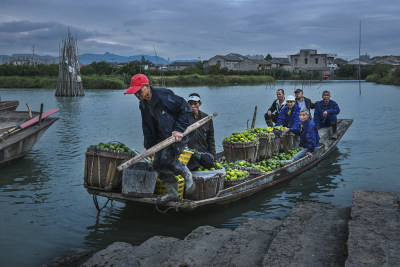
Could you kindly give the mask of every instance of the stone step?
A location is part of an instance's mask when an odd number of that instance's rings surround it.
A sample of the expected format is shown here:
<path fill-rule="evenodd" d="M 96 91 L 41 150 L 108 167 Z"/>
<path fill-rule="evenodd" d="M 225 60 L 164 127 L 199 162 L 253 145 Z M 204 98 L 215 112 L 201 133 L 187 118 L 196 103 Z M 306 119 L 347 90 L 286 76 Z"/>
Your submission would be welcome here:
<path fill-rule="evenodd" d="M 349 222 L 349 233 L 347 245 L 348 247 L 348 257 L 345 263 L 348 266 L 400 266 L 400 199 L 396 194 L 388 192 L 376 191 L 354 191 L 351 213 L 351 219 Z"/>
<path fill-rule="evenodd" d="M 175 238 L 156 236 L 147 240 L 139 246 L 133 246 L 129 244 L 121 242 L 114 243 L 105 249 L 95 253 L 93 257 L 81 265 L 86 267 L 103 266 L 260 266 L 271 242 L 282 224 L 279 220 L 249 219 L 234 230 L 224 229 L 219 229 L 209 226 L 202 226 L 192 231 L 183 241 Z"/>
<path fill-rule="evenodd" d="M 269 249 L 262 262 L 262 266 L 344 266 L 346 258 L 347 225 L 350 214 L 350 208 L 346 207 L 339 207 L 327 204 L 308 202 L 298 204 L 292 209 L 292 213 L 286 219 L 280 231 L 272 242 Z"/>

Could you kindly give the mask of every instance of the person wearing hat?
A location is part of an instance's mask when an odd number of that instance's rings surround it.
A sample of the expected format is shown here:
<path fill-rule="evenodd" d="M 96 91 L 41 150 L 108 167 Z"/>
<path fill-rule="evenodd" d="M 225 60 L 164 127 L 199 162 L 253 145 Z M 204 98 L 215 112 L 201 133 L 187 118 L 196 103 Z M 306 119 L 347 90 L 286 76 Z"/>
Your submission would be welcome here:
<path fill-rule="evenodd" d="M 213 120 L 208 121 L 208 122 L 196 129 L 187 144 L 188 148 L 194 150 L 195 152 L 194 156 L 192 156 L 187 166 L 191 170 L 195 170 L 199 167 L 202 166 L 206 168 L 213 168 L 216 154 L 215 145 L 214 133 Z M 202 103 L 201 100 L 200 95 L 196 93 L 191 93 L 188 98 L 188 102 L 191 108 L 191 116 L 190 121 L 192 124 L 208 116 L 209 115 L 203 112 L 199 109 Z"/>
<path fill-rule="evenodd" d="M 290 129 L 291 130 L 296 129 L 300 124 L 300 118 L 299 120 L 300 110 L 301 110 L 299 106 L 295 104 L 295 97 L 291 95 L 289 95 L 286 99 L 286 106 L 284 106 L 279 114 L 278 120 L 275 126 L 281 126 L 281 125 Z"/>
<path fill-rule="evenodd" d="M 282 89 L 278 89 L 276 92 L 277 98 L 272 104 L 270 108 L 268 109 L 267 113 L 265 113 L 264 117 L 266 122 L 269 127 L 273 127 L 273 123 L 276 123 L 278 119 L 279 115 L 279 114 L 282 109 L 286 104 L 284 90 Z"/>
<path fill-rule="evenodd" d="M 190 124 L 190 118 L 191 110 L 189 104 L 181 97 L 174 94 L 172 90 L 164 88 L 155 88 L 149 85 L 149 80 L 144 74 L 137 74 L 132 77 L 130 87 L 124 94 L 134 94 L 139 100 L 139 106 L 142 117 L 142 127 L 144 138 L 144 147 L 147 149 L 168 138 L 172 135 L 175 137 L 175 143 L 155 153 L 154 158 L 153 167 L 157 172 L 160 178 L 165 184 L 168 190 L 167 194 L 160 199 L 161 203 L 179 199 L 177 175 L 181 175 L 185 180 L 185 188 L 187 194 L 191 194 L 195 188 L 191 173 L 187 167 L 177 159 L 183 151 L 190 137 L 190 134 L 183 137 L 183 133 Z"/>
<path fill-rule="evenodd" d="M 216 153 L 215 146 L 214 132 L 213 121 L 211 120 L 206 123 L 200 127 L 196 129 L 188 142 L 188 148 L 195 149 L 200 152 L 207 152 L 211 154 L 215 157 Z M 192 124 L 208 116 L 208 114 L 204 113 L 199 109 L 202 103 L 200 97 L 200 95 L 196 93 L 191 93 L 188 98 L 188 102 L 191 108 L 191 116 L 190 120 L 191 124 Z"/>
<path fill-rule="evenodd" d="M 300 108 L 301 110 L 305 109 L 305 108 L 309 110 L 310 118 L 312 121 L 311 110 L 315 108 L 315 103 L 312 103 L 312 101 L 310 99 L 303 96 L 303 90 L 301 89 L 296 89 L 294 92 L 296 99 L 296 103 Z"/>
<path fill-rule="evenodd" d="M 337 137 L 337 114 L 341 113 L 340 112 L 340 109 L 338 105 L 335 101 L 331 100 L 330 101 L 331 96 L 329 91 L 324 91 L 322 94 L 322 100 L 315 103 L 314 120 L 314 122 L 318 129 L 324 127 L 332 127 L 333 131 L 332 139 L 336 139 Z"/>

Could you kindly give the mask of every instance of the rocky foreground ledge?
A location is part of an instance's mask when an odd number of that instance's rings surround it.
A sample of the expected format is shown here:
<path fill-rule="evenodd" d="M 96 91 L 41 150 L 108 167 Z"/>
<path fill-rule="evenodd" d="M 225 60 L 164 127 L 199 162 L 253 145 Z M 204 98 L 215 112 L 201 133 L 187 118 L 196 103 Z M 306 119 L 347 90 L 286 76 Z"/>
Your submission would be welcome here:
<path fill-rule="evenodd" d="M 283 221 L 268 219 L 249 219 L 233 230 L 216 228 L 209 226 L 198 227 L 182 240 L 176 238 L 156 236 L 149 239 L 137 247 L 127 243 L 119 242 L 113 243 L 105 249 L 97 252 L 75 249 L 44 266 L 82 266 L 86 267 L 113 266 L 293 266 L 400 266 L 400 197 L 393 193 L 374 191 L 354 191 L 352 207 L 340 207 L 327 204 L 308 202 L 299 203 L 293 209 L 291 214 Z"/>

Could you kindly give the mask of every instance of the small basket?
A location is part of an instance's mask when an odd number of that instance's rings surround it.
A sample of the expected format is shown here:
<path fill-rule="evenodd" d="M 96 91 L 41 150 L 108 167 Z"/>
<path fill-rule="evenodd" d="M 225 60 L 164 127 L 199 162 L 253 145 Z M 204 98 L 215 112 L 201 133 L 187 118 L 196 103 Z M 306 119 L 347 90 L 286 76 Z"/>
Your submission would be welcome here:
<path fill-rule="evenodd" d="M 194 152 L 186 150 L 184 150 L 182 154 L 179 156 L 178 160 L 182 162 L 185 166 L 187 165 L 191 157 L 194 153 Z"/>
<path fill-rule="evenodd" d="M 163 181 L 159 179 L 157 179 L 155 189 L 154 194 L 158 196 L 163 196 L 167 194 L 168 190 L 165 185 Z M 179 175 L 177 176 L 178 182 L 178 190 L 179 198 L 182 199 L 183 199 L 184 187 L 185 183 L 184 178 Z"/>

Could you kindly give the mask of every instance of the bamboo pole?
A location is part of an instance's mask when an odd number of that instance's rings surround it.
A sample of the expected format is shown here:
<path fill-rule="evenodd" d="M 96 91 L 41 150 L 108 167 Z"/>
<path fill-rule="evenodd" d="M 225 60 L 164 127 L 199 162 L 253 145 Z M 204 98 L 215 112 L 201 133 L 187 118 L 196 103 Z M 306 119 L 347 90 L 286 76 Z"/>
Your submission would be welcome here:
<path fill-rule="evenodd" d="M 142 153 L 127 161 L 123 163 L 117 167 L 119 171 L 121 171 L 126 168 L 127 168 L 145 158 L 149 156 L 154 154 L 159 151 L 174 143 L 175 142 L 175 138 L 174 136 L 170 136 L 170 137 L 159 143 L 148 149 Z M 188 127 L 187 128 L 183 134 L 183 136 L 185 136 L 210 120 L 214 117 L 218 115 L 218 113 L 214 113 L 194 123 Z"/>

